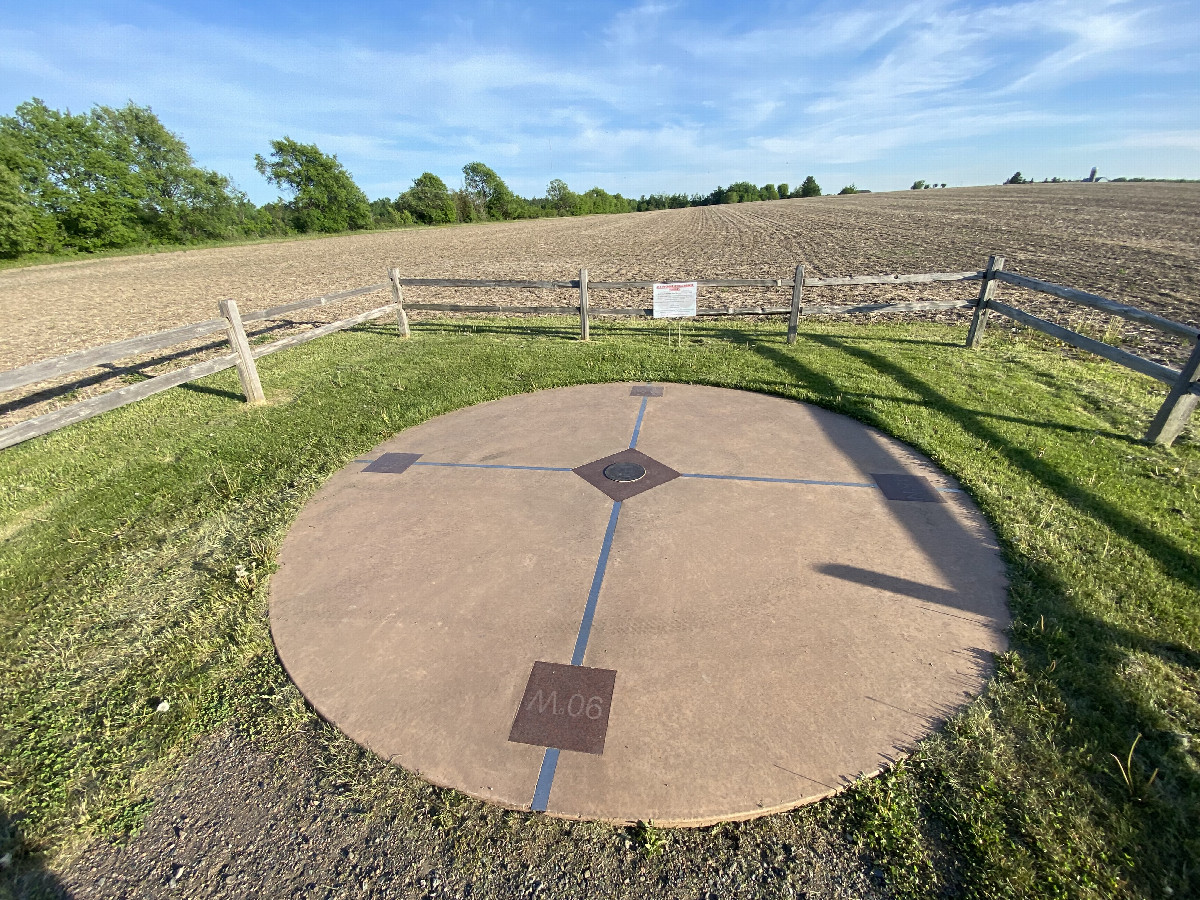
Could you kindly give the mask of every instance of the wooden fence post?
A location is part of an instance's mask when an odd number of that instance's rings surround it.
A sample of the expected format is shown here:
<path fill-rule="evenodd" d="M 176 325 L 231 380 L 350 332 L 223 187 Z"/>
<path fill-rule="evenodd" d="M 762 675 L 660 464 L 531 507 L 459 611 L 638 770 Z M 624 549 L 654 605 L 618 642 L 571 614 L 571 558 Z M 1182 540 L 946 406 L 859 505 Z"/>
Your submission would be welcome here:
<path fill-rule="evenodd" d="M 1144 439 L 1146 442 L 1170 446 L 1183 430 L 1200 399 L 1192 390 L 1200 381 L 1200 341 L 1198 341 L 1176 381 L 1156 415 Z"/>
<path fill-rule="evenodd" d="M 396 305 L 398 324 L 401 336 L 406 338 L 410 337 L 410 330 L 406 312 L 403 307 L 402 289 L 399 280 L 399 268 L 389 267 L 388 272 L 393 298 Z"/>
<path fill-rule="evenodd" d="M 804 268 L 802 263 L 795 268 L 794 282 L 786 344 L 792 345 L 796 342 L 801 305 L 804 276 Z"/>
<path fill-rule="evenodd" d="M 966 342 L 966 348 L 977 349 L 981 343 L 989 312 L 988 305 L 995 295 L 996 287 L 995 273 L 1003 268 L 1005 263 L 1005 256 L 990 256 L 983 275 L 983 279 Z"/>
<path fill-rule="evenodd" d="M 579 301 L 581 336 L 581 340 L 586 341 L 590 340 L 589 306 L 588 289 L 588 271 L 585 269 L 580 269 L 579 274 Z"/>
<path fill-rule="evenodd" d="M 248 402 L 255 404 L 265 403 L 265 398 L 237 305 L 235 300 L 220 300 L 219 307 L 221 314 L 226 319 L 228 340 L 237 357 L 237 369 L 243 390 Z"/>

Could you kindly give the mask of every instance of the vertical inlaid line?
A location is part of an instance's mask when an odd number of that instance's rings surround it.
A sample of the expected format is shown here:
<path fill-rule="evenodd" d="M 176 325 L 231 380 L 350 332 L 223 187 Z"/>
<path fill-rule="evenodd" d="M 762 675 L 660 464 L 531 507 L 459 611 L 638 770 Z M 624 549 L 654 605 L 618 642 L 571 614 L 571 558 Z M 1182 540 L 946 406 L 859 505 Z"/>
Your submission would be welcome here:
<path fill-rule="evenodd" d="M 613 506 L 591 587 L 585 608 L 571 662 L 572 665 L 581 666 L 590 634 L 591 627 L 614 537 L 616 527 L 622 503 L 618 500 Z"/>
<path fill-rule="evenodd" d="M 556 768 L 560 752 L 558 748 L 547 748 L 545 752 L 535 789 L 530 811 L 546 812 L 547 807 Z"/>
<path fill-rule="evenodd" d="M 589 638 L 594 616 L 613 542 L 622 502 L 616 500 L 611 511 L 571 660 L 571 665 L 578 666 L 582 664 Z M 546 748 L 535 788 L 532 802 L 530 807 L 531 811 L 546 812 L 560 753 L 559 748 Z M 635 450 L 649 398 L 643 396 L 629 448 Z"/>
<path fill-rule="evenodd" d="M 638 440 L 643 419 L 648 403 L 648 397 L 643 397 L 641 403 L 633 435 L 629 446 L 630 450 L 635 448 Z"/>

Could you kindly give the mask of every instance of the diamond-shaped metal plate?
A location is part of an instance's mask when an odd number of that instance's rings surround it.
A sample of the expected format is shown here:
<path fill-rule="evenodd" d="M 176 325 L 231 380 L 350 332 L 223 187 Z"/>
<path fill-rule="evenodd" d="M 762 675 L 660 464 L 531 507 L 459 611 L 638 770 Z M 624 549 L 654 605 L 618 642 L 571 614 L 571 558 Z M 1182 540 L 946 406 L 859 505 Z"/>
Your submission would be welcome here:
<path fill-rule="evenodd" d="M 361 471 L 366 472 L 397 474 L 403 473 L 415 462 L 420 458 L 422 454 L 414 453 L 402 453 L 391 452 L 382 454 Z"/>
<path fill-rule="evenodd" d="M 534 665 L 509 735 L 509 741 L 595 754 L 603 753 L 616 675 L 616 670 L 610 670 L 536 661 Z"/>
<path fill-rule="evenodd" d="M 944 502 L 940 494 L 936 491 L 926 477 L 904 474 L 871 474 L 886 498 L 893 501 Z"/>
<path fill-rule="evenodd" d="M 635 385 L 630 392 L 630 396 L 661 397 L 664 395 L 664 389 L 662 385 Z"/>
<path fill-rule="evenodd" d="M 573 469 L 575 473 L 615 501 L 623 501 L 677 478 L 681 474 L 636 449 L 627 449 L 612 455 L 586 464 Z M 618 482 L 610 480 L 603 475 L 605 468 L 618 463 L 632 463 L 642 466 L 646 471 L 646 475 L 632 482 Z"/>

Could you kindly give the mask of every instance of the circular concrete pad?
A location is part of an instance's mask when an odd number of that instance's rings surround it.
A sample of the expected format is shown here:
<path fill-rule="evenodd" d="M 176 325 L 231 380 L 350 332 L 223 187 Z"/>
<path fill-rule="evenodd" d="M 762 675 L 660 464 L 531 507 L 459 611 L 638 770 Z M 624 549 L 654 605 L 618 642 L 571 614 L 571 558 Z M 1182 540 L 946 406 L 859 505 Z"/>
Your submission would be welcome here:
<path fill-rule="evenodd" d="M 1007 640 L 1006 580 L 994 538 L 977 509 L 947 476 L 909 448 L 853 420 L 799 403 L 741 391 L 682 385 L 601 384 L 543 391 L 465 408 L 405 431 L 331 477 L 300 515 L 284 544 L 271 586 L 270 626 L 290 677 L 320 713 L 361 744 L 432 781 L 505 806 L 609 821 L 701 824 L 788 808 L 823 796 L 899 757 L 981 690 Z M 647 474 L 633 482 L 610 481 L 602 471 L 619 462 L 641 466 Z"/>

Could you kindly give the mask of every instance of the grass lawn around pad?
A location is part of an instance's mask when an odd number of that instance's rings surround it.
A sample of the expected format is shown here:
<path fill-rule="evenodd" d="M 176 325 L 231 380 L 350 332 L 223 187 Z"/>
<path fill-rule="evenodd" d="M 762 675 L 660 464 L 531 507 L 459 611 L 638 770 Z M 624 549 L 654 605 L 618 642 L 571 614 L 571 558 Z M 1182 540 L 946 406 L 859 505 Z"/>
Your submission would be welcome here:
<path fill-rule="evenodd" d="M 448 411 L 510 394 L 597 381 L 677 381 L 761 391 L 821 405 L 874 425 L 919 449 L 963 483 L 992 523 L 1009 564 L 1013 643 L 988 691 L 903 763 L 816 806 L 748 823 L 684 832 L 631 829 L 633 852 L 704 856 L 726 845 L 730 828 L 753 835 L 816 820 L 846 830 L 877 860 L 888 890 L 899 896 L 1177 897 L 1200 895 L 1200 452 L 1192 430 L 1170 450 L 1137 442 L 1165 392 L 1147 379 L 1022 330 L 994 328 L 981 351 L 964 350 L 962 326 L 805 321 L 796 346 L 785 346 L 781 323 L 593 321 L 591 343 L 579 342 L 573 319 L 418 321 L 408 342 L 384 324 L 357 328 L 259 361 L 268 406 L 248 407 L 230 370 L 0 453 L 0 854 L 14 861 L 0 876 L 24 890 L 83 840 L 136 830 L 153 788 L 171 775 L 198 737 L 229 723 L 270 737 L 315 719 L 277 662 L 267 626 L 266 588 L 275 553 L 294 516 L 326 477 L 397 431 Z M 536 852 L 587 826 L 506 812 Z M 492 815 L 481 803 L 438 789 L 466 836 Z M 401 795 L 417 790 L 417 779 L 399 779 L 390 802 L 423 815 Z M 361 758 L 346 777 L 350 790 L 376 790 L 352 772 L 375 764 Z M 329 735 L 332 756 L 356 757 Z"/>

